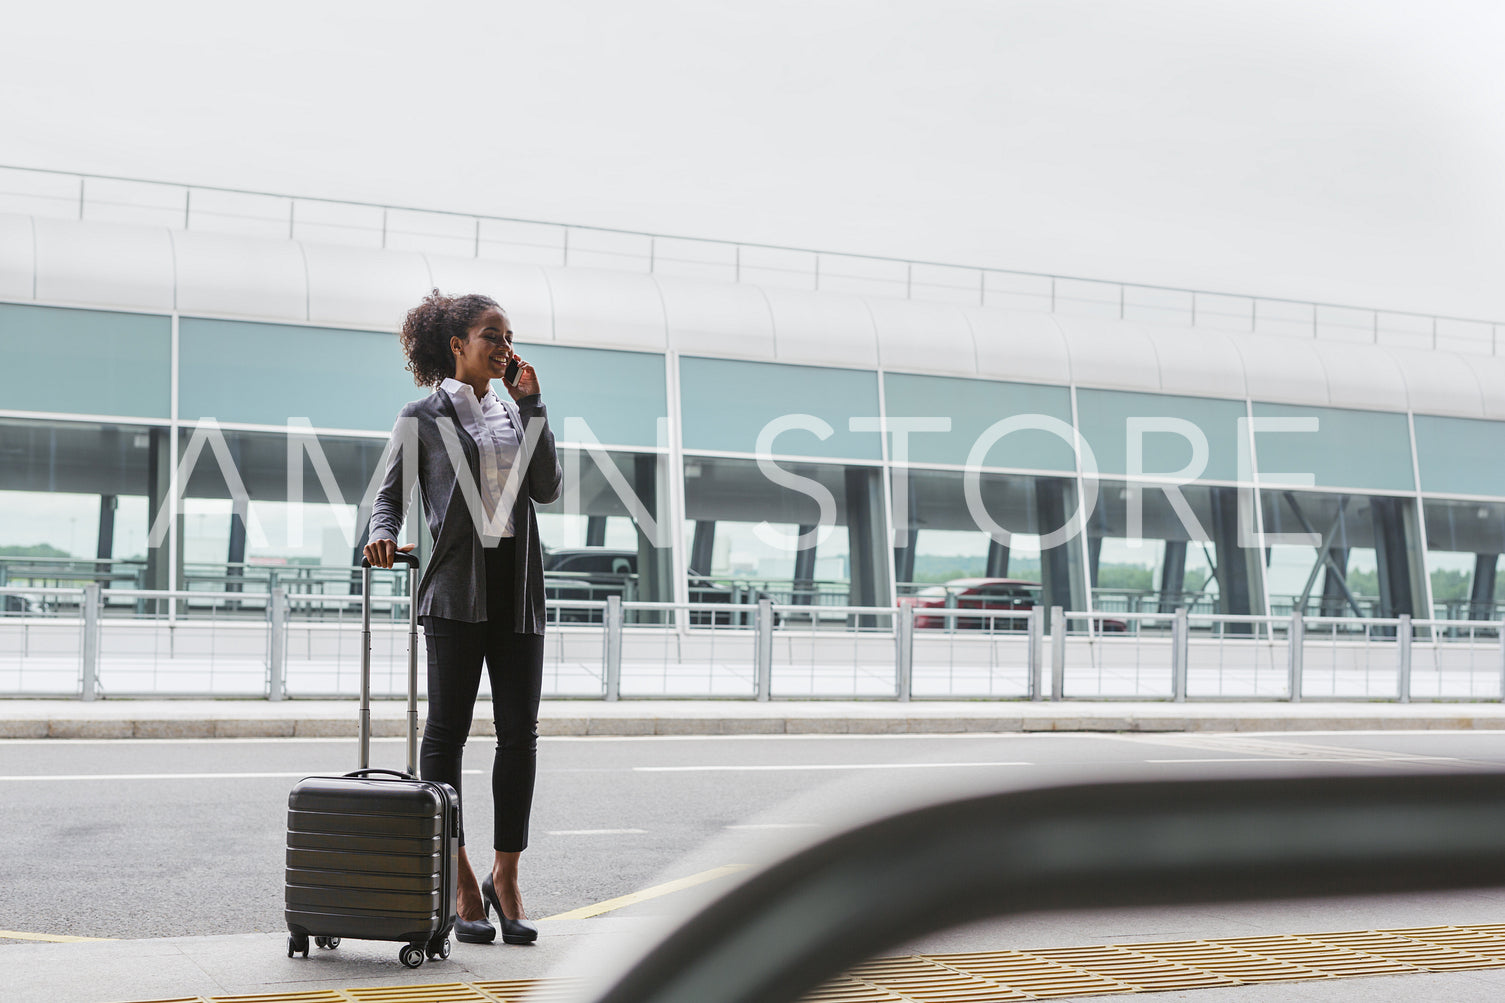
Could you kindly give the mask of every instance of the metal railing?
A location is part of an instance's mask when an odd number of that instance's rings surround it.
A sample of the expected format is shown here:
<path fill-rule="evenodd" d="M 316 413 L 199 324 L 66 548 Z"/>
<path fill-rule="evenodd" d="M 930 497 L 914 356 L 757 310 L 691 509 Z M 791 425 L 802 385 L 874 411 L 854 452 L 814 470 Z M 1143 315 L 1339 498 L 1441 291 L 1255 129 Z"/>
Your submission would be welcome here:
<path fill-rule="evenodd" d="M 823 615 L 843 618 L 842 630 L 808 616 L 811 607 L 762 599 L 755 604 L 627 602 L 615 594 L 601 599 L 549 599 L 544 691 L 553 698 L 923 699 L 1348 700 L 1505 700 L 1505 633 L 1499 620 L 1245 616 L 1187 612 L 1100 613 L 1037 607 L 1025 610 L 950 609 L 918 616 L 914 607 L 825 606 Z M 351 696 L 357 687 L 359 600 L 347 595 L 295 594 L 280 586 L 267 592 L 110 589 L 96 582 L 78 587 L 0 586 L 0 696 L 258 696 L 266 698 Z M 374 594 L 373 687 L 379 697 L 405 693 L 406 596 Z M 127 601 L 107 608 L 106 596 Z"/>
<path fill-rule="evenodd" d="M 952 303 L 1088 315 L 1226 330 L 1497 354 L 1500 322 L 1440 315 L 928 261 L 681 236 L 501 216 L 0 165 L 0 210 L 44 216 L 150 224 L 185 230 L 202 230 L 396 249 L 558 266 L 581 266 Z"/>

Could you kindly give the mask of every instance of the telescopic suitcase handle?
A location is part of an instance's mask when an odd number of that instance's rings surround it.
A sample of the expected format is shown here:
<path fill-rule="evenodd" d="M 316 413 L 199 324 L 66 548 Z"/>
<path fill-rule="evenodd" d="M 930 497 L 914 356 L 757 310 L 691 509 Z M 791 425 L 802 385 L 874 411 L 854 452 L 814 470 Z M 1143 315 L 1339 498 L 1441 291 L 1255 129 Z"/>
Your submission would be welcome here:
<path fill-rule="evenodd" d="M 409 639 L 408 647 L 407 774 L 417 777 L 417 612 L 416 579 L 420 560 L 410 552 L 398 551 L 394 555 L 396 562 L 406 565 L 408 570 Z M 370 704 L 371 616 L 372 568 L 369 558 L 362 556 L 362 631 L 359 733 L 359 766 L 361 770 L 369 769 L 371 725 Z"/>
<path fill-rule="evenodd" d="M 417 556 L 410 552 L 406 551 L 396 551 L 393 556 L 397 562 L 406 564 L 415 569 L 419 567 L 419 560 Z M 372 566 L 368 557 L 362 556 L 361 568 L 369 568 Z"/>

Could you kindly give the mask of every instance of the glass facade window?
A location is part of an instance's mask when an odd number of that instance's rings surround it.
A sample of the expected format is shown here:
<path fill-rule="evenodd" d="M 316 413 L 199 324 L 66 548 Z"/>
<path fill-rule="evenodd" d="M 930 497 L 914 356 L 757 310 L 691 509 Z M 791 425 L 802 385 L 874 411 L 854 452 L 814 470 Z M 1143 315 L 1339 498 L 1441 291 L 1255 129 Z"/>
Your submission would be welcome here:
<path fill-rule="evenodd" d="M 385 438 L 324 435 L 291 437 L 284 433 L 218 430 L 202 432 L 189 428 L 180 433 L 180 459 L 194 454 L 186 480 L 179 520 L 179 587 L 213 591 L 234 590 L 250 579 L 268 587 L 278 583 L 293 592 L 350 592 L 358 588 L 358 577 L 352 573 L 365 543 L 369 510 L 361 503 L 373 489 L 387 442 Z M 416 494 L 403 531 L 403 542 L 423 543 L 421 502 Z M 290 456 L 297 461 L 301 483 L 290 479 Z M 323 480 L 332 476 L 336 496 L 332 498 Z"/>
<path fill-rule="evenodd" d="M 1413 499 L 1403 497 L 1276 490 L 1262 492 L 1262 501 L 1271 612 L 1281 616 L 1300 608 L 1305 615 L 1339 617 L 1396 617 L 1403 613 L 1421 617 L 1426 608 L 1419 528 Z"/>
<path fill-rule="evenodd" d="M 732 601 L 750 601 L 765 596 L 780 604 L 888 606 L 893 600 L 884 546 L 887 535 L 879 468 L 825 463 L 779 463 L 780 477 L 798 479 L 777 484 L 751 459 L 687 457 L 684 464 L 687 564 L 692 592 L 725 592 Z"/>
<path fill-rule="evenodd" d="M 0 554 L 0 581 L 12 584 L 72 584 L 91 581 L 128 587 L 146 585 L 149 554 L 146 546 L 148 499 L 155 496 L 153 473 L 165 473 L 166 428 L 0 418 Z"/>
<path fill-rule="evenodd" d="M 1170 613 L 1181 607 L 1196 613 L 1255 615 L 1265 612 L 1260 552 L 1255 542 L 1252 491 L 1229 486 L 1185 485 L 1172 491 L 1120 481 L 1102 481 L 1088 524 L 1087 545 L 1095 608 L 1107 611 Z M 1248 625 L 1236 625 L 1242 633 Z"/>
<path fill-rule="evenodd" d="M 1190 469 L 1181 479 L 1229 481 L 1238 480 L 1238 422 L 1246 416 L 1245 404 L 1237 401 L 1089 389 L 1077 391 L 1078 420 L 1083 436 L 1093 449 L 1099 472 L 1105 475 L 1140 475 L 1169 477 Z M 1141 450 L 1137 459 L 1130 455 L 1133 447 Z"/>
<path fill-rule="evenodd" d="M 567 603 L 574 601 L 600 602 L 617 595 L 625 602 L 673 602 L 669 467 L 663 454 L 641 452 L 595 451 L 567 447 L 559 451 L 565 485 L 559 500 L 537 507 L 548 598 Z M 603 617 L 600 608 L 565 606 L 554 614 L 564 622 L 599 622 Z M 664 618 L 655 612 L 628 610 L 627 622 L 662 622 Z"/>
<path fill-rule="evenodd" d="M 679 360 L 684 447 L 688 450 L 837 458 L 878 461 L 883 449 L 876 431 L 850 431 L 851 418 L 879 416 L 877 374 L 869 371 L 704 358 L 687 356 Z M 785 428 L 764 447 L 760 449 L 760 437 Z"/>
<path fill-rule="evenodd" d="M 1263 428 L 1255 430 L 1255 458 L 1262 486 L 1354 488 L 1381 491 L 1410 491 L 1415 489 L 1408 418 L 1405 414 L 1257 403 L 1252 404 L 1254 418 L 1289 423 L 1286 429 Z"/>
<path fill-rule="evenodd" d="M 932 593 L 938 584 L 962 601 L 967 579 L 1010 579 L 1025 583 L 1044 606 L 1058 605 L 1068 609 L 1084 609 L 1088 593 L 1084 578 L 1080 534 L 1072 531 L 1077 493 L 1073 478 L 983 473 L 977 477 L 975 501 L 969 501 L 965 475 L 959 471 L 909 469 L 904 476 L 893 476 L 894 517 L 897 527 L 894 552 L 896 577 L 900 594 Z M 1008 533 L 1008 541 L 996 538 L 995 526 Z"/>
<path fill-rule="evenodd" d="M 1497 575 L 1500 554 L 1505 552 L 1505 502 L 1426 499 L 1424 505 L 1427 546 L 1427 569 L 1432 590 L 1434 617 L 1442 619 L 1498 620 L 1503 606 L 1502 581 Z"/>
<path fill-rule="evenodd" d="M 0 406 L 6 409 L 167 419 L 171 416 L 171 319 L 160 316 L 0 303 L 0 357 L 7 363 L 0 371 Z M 65 383 L 52 378 L 39 378 L 56 370 L 59 346 L 65 346 L 69 358 L 76 360 Z"/>
<path fill-rule="evenodd" d="M 286 426 L 292 417 L 307 418 L 314 427 L 389 431 L 402 405 L 428 392 L 414 385 L 395 332 L 385 333 L 184 317 L 179 322 L 179 417 L 187 421 L 209 416 L 224 422 Z"/>
<path fill-rule="evenodd" d="M 1023 581 L 1042 604 L 1104 611 L 1254 613 L 1497 618 L 1498 555 L 1505 551 L 1505 471 L 1487 460 L 1505 448 L 1505 422 L 1288 405 L 758 361 L 680 356 L 520 342 L 519 352 L 538 366 L 566 473 L 566 496 L 538 511 L 553 598 L 670 602 L 687 587 L 691 601 L 890 606 L 900 596 L 968 577 Z M 35 577 L 49 561 L 75 580 L 159 588 L 239 589 L 250 577 L 310 589 L 347 589 L 364 540 L 367 497 L 398 408 L 427 392 L 413 385 L 393 333 L 187 317 L 179 318 L 179 458 L 201 442 L 173 534 L 178 567 L 168 568 L 168 546 L 148 546 L 154 516 L 165 509 L 171 479 L 172 317 L 0 303 L 0 347 L 11 367 L 0 378 L 0 402 L 8 412 L 75 411 L 88 419 L 0 418 L 0 567 Z M 1039 414 L 1057 432 L 1075 424 L 1094 452 L 1099 477 L 1084 533 L 1070 532 L 1078 500 L 1077 462 L 1069 443 L 1046 428 L 1023 428 L 982 453 L 974 502 L 962 472 L 979 440 L 1001 420 Z M 62 403 L 53 384 L 31 378 L 60 339 L 98 360 Z M 906 472 L 874 426 L 880 413 L 891 420 L 945 418 L 949 431 L 911 430 Z M 1254 433 L 1260 520 L 1239 464 L 1239 420 L 1250 413 L 1288 424 Z M 427 556 L 426 525 L 416 500 L 404 536 Z M 291 416 L 311 419 L 314 451 L 281 430 Z M 196 427 L 204 414 L 232 424 L 277 426 L 262 432 Z M 680 414 L 683 463 L 669 450 L 669 413 Z M 289 483 L 289 445 L 301 453 L 301 488 Z M 685 521 L 670 523 L 671 501 L 683 490 Z M 673 580 L 676 546 L 689 582 Z M 759 441 L 777 461 L 758 466 Z M 1172 497 L 1161 484 L 1188 477 Z"/>
<path fill-rule="evenodd" d="M 562 442 L 594 441 L 614 446 L 662 447 L 659 424 L 667 420 L 668 406 L 664 356 L 651 353 L 580 348 L 543 344 L 517 343 L 518 353 L 536 368 L 556 439 Z"/>
<path fill-rule="evenodd" d="M 1417 415 L 1414 419 L 1417 458 L 1422 490 L 1429 493 L 1505 497 L 1505 464 L 1481 461 L 1505 455 L 1505 422 Z"/>
<path fill-rule="evenodd" d="M 1069 427 L 1071 420 L 1071 400 L 1068 388 L 994 381 L 886 372 L 884 382 L 886 415 L 891 419 L 941 417 L 951 422 L 949 432 L 915 431 L 907 435 L 908 460 L 912 463 L 965 465 L 974 446 L 998 421 L 1020 415 L 1043 415 Z M 1011 433 L 994 444 L 983 460 L 987 466 L 1070 473 L 1075 471 L 1076 461 L 1070 442 L 1048 431 L 1029 429 Z M 896 447 L 889 452 L 897 460 Z"/>

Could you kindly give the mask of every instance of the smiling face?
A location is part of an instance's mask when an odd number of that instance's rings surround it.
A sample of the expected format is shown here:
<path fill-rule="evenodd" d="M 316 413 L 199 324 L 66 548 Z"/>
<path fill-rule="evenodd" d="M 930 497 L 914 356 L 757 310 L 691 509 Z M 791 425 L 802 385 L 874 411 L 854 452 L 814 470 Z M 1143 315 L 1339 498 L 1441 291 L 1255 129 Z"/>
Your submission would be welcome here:
<path fill-rule="evenodd" d="M 455 353 L 455 379 L 471 383 L 503 378 L 512 353 L 513 334 L 506 314 L 499 308 L 491 307 L 482 312 L 468 330 L 466 339 L 451 337 L 451 351 Z"/>

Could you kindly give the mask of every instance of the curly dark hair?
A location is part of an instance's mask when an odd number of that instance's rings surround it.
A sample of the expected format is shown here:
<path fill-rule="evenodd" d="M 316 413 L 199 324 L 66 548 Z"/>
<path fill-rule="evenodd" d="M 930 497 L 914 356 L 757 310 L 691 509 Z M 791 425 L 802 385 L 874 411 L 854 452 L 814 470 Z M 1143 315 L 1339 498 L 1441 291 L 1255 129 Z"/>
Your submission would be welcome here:
<path fill-rule="evenodd" d="M 502 309 L 494 299 L 479 293 L 448 297 L 435 288 L 422 302 L 407 313 L 400 334 L 401 345 L 408 359 L 406 369 L 413 373 L 415 385 L 432 387 L 454 374 L 454 360 L 449 343 L 452 336 L 467 339 L 470 328 L 482 312 L 490 308 Z"/>

